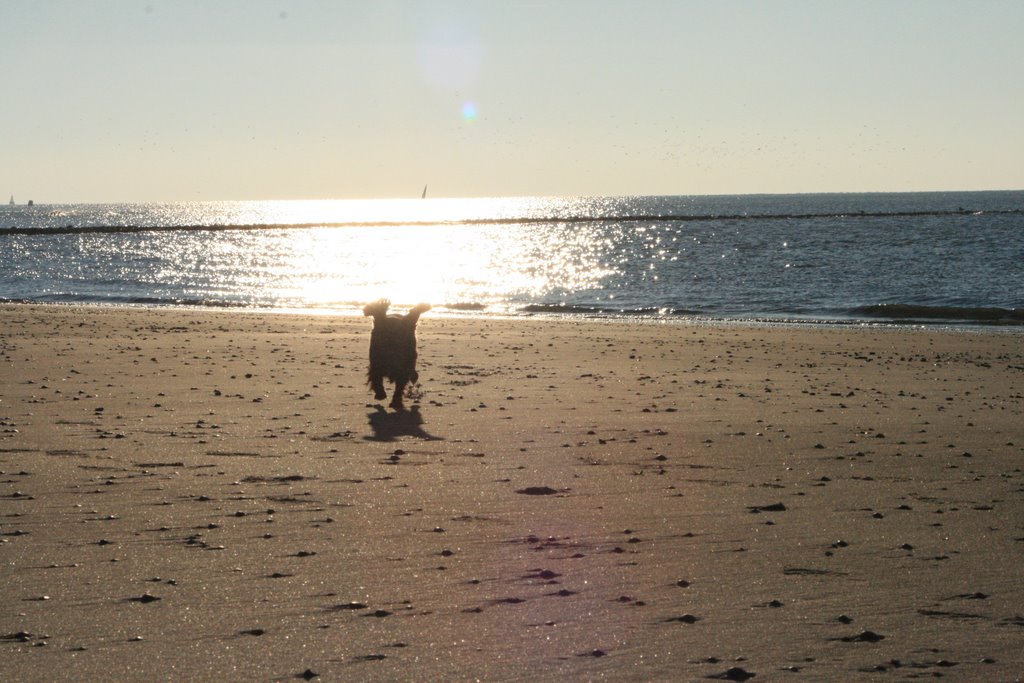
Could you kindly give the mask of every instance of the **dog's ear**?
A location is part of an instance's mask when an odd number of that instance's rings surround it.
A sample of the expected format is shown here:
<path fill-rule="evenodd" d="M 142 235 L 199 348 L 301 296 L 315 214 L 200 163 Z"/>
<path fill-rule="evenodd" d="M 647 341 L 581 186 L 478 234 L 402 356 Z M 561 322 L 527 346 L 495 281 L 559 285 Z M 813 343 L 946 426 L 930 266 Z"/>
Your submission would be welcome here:
<path fill-rule="evenodd" d="M 415 325 L 418 321 L 419 316 L 432 308 L 430 304 L 426 303 L 420 303 L 411 309 L 406 316 L 406 319 L 410 324 Z"/>
<path fill-rule="evenodd" d="M 372 316 L 376 319 L 385 316 L 390 306 L 390 301 L 387 299 L 381 299 L 377 301 L 366 305 L 363 310 L 364 316 Z"/>

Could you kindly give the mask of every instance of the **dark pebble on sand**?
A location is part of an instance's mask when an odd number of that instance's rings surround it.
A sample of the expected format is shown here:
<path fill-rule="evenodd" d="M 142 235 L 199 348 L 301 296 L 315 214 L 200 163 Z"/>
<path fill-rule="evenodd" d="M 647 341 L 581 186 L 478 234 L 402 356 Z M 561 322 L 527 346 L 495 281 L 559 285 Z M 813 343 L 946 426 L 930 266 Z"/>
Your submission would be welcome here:
<path fill-rule="evenodd" d="M 130 601 L 144 603 L 144 604 L 153 602 L 161 600 L 161 598 L 148 593 L 144 593 L 143 595 L 134 598 L 130 598 Z"/>
<path fill-rule="evenodd" d="M 709 676 L 707 677 L 710 679 L 736 681 L 745 681 L 756 676 L 754 672 L 749 672 L 740 667 L 733 667 L 722 673 Z"/>
<path fill-rule="evenodd" d="M 319 674 L 308 668 L 303 672 L 297 676 L 306 680 L 311 680 L 314 678 L 319 677 Z"/>
<path fill-rule="evenodd" d="M 689 624 L 695 624 L 699 619 L 695 616 L 691 614 L 685 614 L 680 616 L 666 619 L 666 622 L 677 622 Z"/>
<path fill-rule="evenodd" d="M 748 510 L 752 513 L 771 512 L 784 511 L 787 509 L 782 502 L 772 504 L 757 506 L 748 506 Z"/>
<path fill-rule="evenodd" d="M 545 486 L 541 487 L 529 487 L 515 491 L 518 493 L 528 495 L 550 495 L 558 493 L 558 491 L 552 488 Z"/>
<path fill-rule="evenodd" d="M 250 629 L 241 631 L 240 634 L 242 635 L 261 636 L 265 634 L 265 629 L 256 628 L 254 629 Z"/>
<path fill-rule="evenodd" d="M 375 611 L 362 616 L 369 617 L 382 618 L 393 615 L 393 613 L 389 611 L 381 609 Z"/>
<path fill-rule="evenodd" d="M 864 642 L 875 643 L 884 639 L 886 637 L 869 630 L 865 630 L 855 635 L 844 637 L 837 639 L 843 642 Z"/>

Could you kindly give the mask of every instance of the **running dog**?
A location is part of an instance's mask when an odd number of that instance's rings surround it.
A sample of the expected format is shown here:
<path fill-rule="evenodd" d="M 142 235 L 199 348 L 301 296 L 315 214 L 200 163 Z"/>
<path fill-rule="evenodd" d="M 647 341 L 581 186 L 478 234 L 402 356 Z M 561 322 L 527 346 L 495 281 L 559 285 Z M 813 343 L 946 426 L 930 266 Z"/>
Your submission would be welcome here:
<path fill-rule="evenodd" d="M 374 321 L 370 339 L 368 382 L 374 393 L 376 400 L 384 400 L 387 396 L 384 386 L 384 379 L 391 380 L 395 385 L 390 407 L 398 411 L 404 410 L 403 400 L 407 386 L 415 385 L 419 378 L 415 367 L 417 356 L 415 331 L 420 315 L 432 307 L 428 304 L 418 304 L 405 315 L 386 315 L 391 303 L 385 298 L 363 307 L 364 316 L 373 316 Z"/>

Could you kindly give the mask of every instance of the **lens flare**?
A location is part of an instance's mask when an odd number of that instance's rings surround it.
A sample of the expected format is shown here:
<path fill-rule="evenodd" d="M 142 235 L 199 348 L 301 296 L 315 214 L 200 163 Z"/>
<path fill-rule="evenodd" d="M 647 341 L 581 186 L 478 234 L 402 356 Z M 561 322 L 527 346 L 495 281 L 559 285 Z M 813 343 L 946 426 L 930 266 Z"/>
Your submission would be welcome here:
<path fill-rule="evenodd" d="M 478 113 L 477 105 L 469 100 L 462 105 L 462 116 L 465 121 L 470 122 L 476 120 Z"/>
<path fill-rule="evenodd" d="M 475 84 L 479 78 L 482 67 L 483 47 L 471 27 L 455 22 L 440 21 L 433 25 L 425 28 L 417 46 L 416 55 L 417 65 L 426 82 L 436 88 L 452 92 L 462 90 Z"/>

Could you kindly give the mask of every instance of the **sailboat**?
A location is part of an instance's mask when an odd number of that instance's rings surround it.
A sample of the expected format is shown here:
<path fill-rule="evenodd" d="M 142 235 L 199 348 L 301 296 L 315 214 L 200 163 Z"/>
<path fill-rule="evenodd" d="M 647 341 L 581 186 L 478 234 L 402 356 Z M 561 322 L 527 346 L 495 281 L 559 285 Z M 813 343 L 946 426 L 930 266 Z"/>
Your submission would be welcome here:
<path fill-rule="evenodd" d="M 13 206 L 15 205 L 15 201 L 13 195 L 11 195 L 9 203 L 9 205 Z"/>
<path fill-rule="evenodd" d="M 427 185 L 425 185 L 422 192 L 421 199 L 425 199 L 427 191 Z"/>

